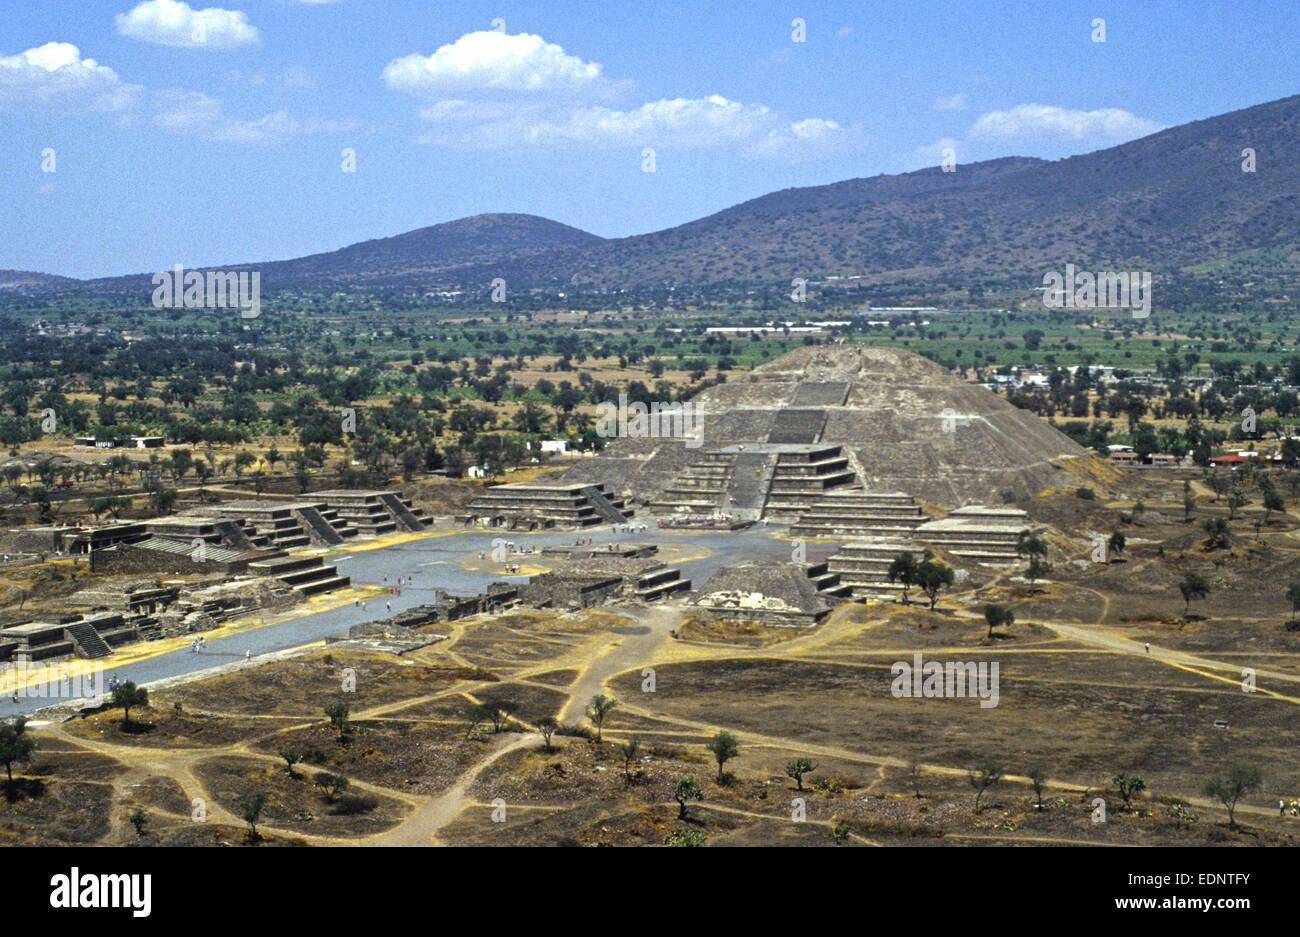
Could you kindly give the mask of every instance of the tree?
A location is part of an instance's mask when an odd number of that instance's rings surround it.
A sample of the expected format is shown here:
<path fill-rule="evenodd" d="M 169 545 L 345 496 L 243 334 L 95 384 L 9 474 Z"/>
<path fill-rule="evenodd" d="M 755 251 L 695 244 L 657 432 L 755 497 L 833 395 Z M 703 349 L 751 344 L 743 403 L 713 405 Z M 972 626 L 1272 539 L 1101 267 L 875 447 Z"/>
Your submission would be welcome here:
<path fill-rule="evenodd" d="M 977 813 L 980 809 L 980 800 L 984 792 L 1001 781 L 1004 773 L 1002 768 L 994 759 L 986 758 L 978 765 L 968 770 L 968 781 L 977 792 L 975 807 Z"/>
<path fill-rule="evenodd" d="M 816 770 L 816 766 L 809 757 L 801 757 L 787 763 L 785 767 L 785 773 L 797 782 L 797 790 L 802 791 L 802 777 Z"/>
<path fill-rule="evenodd" d="M 123 708 L 123 727 L 129 726 L 130 722 L 129 712 L 131 707 L 148 706 L 148 690 L 142 687 L 138 687 L 133 681 L 127 681 L 113 687 L 111 699 L 113 706 Z"/>
<path fill-rule="evenodd" d="M 720 731 L 705 746 L 712 753 L 718 765 L 718 774 L 717 779 L 720 784 L 724 781 L 724 767 L 725 763 L 738 755 L 739 749 L 737 739 L 727 731 Z"/>
<path fill-rule="evenodd" d="M 1020 537 L 1015 548 L 1017 553 L 1027 558 L 1039 557 L 1044 559 L 1048 553 L 1047 543 L 1036 535 L 1025 534 Z"/>
<path fill-rule="evenodd" d="M 1038 579 L 1043 577 L 1051 571 L 1051 565 L 1045 561 L 1048 551 L 1047 543 L 1036 535 L 1022 534 L 1015 548 L 1017 553 L 1027 558 L 1028 562 L 1025 572 L 1026 577 L 1031 585 Z"/>
<path fill-rule="evenodd" d="M 1210 590 L 1210 585 L 1206 579 L 1195 571 L 1187 571 L 1180 582 L 1179 587 L 1180 592 L 1185 601 L 1185 619 L 1190 614 L 1190 601 L 1201 599 L 1207 596 Z"/>
<path fill-rule="evenodd" d="M 918 584 L 918 563 L 913 553 L 905 551 L 899 553 L 891 562 L 888 571 L 888 578 L 891 583 L 897 582 L 901 584 L 903 588 L 901 595 L 902 603 L 907 604 L 907 594 L 911 586 Z"/>
<path fill-rule="evenodd" d="M 537 728 L 543 739 L 544 745 L 544 749 L 547 753 L 554 751 L 551 741 L 553 735 L 558 727 L 558 724 L 554 717 L 547 716 L 540 719 L 537 724 Z"/>
<path fill-rule="evenodd" d="M 0 762 L 5 765 L 9 783 L 13 782 L 12 771 L 13 763 L 26 764 L 37 747 L 36 740 L 26 734 L 27 718 L 19 715 L 12 721 L 0 721 Z"/>
<path fill-rule="evenodd" d="M 256 826 L 268 798 L 265 793 L 259 793 L 251 799 L 240 804 L 240 816 L 249 826 L 249 840 L 256 841 L 259 837 Z"/>
<path fill-rule="evenodd" d="M 916 798 L 921 800 L 922 796 L 920 781 L 923 769 L 920 759 L 916 756 L 911 756 L 908 760 L 906 769 Z"/>
<path fill-rule="evenodd" d="M 295 776 L 293 768 L 295 764 L 302 762 L 305 756 L 303 752 L 299 750 L 290 748 L 280 748 L 279 755 L 286 763 L 288 773 L 291 777 Z"/>
<path fill-rule="evenodd" d="M 1281 513 L 1285 513 L 1285 503 L 1281 495 L 1275 489 L 1269 488 L 1263 493 L 1263 503 L 1265 510 L 1264 523 L 1267 524 L 1272 513 L 1276 512 Z"/>
<path fill-rule="evenodd" d="M 468 727 L 465 738 L 469 740 L 477 726 L 489 720 L 493 714 L 491 708 L 480 703 L 470 703 L 463 707 L 462 715 L 468 723 Z"/>
<path fill-rule="evenodd" d="M 1035 556 L 1030 558 L 1029 562 L 1025 571 L 1025 575 L 1031 586 L 1033 585 L 1036 580 L 1043 578 L 1053 569 L 1052 564 L 1046 562 Z"/>
<path fill-rule="evenodd" d="M 619 745 L 619 752 L 623 759 L 625 775 L 625 779 L 630 782 L 632 779 L 630 768 L 631 763 L 635 760 L 640 750 L 640 741 L 638 737 L 634 736 Z"/>
<path fill-rule="evenodd" d="M 940 591 L 946 586 L 950 586 L 955 580 L 954 571 L 947 565 L 927 559 L 919 564 L 917 572 L 917 583 L 929 599 L 929 607 L 932 611 L 936 605 Z"/>
<path fill-rule="evenodd" d="M 324 707 L 323 711 L 329 720 L 330 724 L 338 730 L 340 738 L 346 735 L 348 727 L 349 706 L 340 700 Z"/>
<path fill-rule="evenodd" d="M 493 725 L 494 734 L 498 734 L 503 731 L 513 714 L 518 711 L 518 704 L 510 700 L 500 700 L 487 703 L 489 718 Z"/>
<path fill-rule="evenodd" d="M 849 840 L 850 828 L 848 822 L 840 821 L 832 829 L 831 834 L 831 838 L 836 845 L 842 845 Z"/>
<path fill-rule="evenodd" d="M 1248 503 L 1243 491 L 1239 488 L 1232 490 L 1227 502 L 1229 509 L 1229 520 L 1234 520 L 1236 516 L 1237 511 Z"/>
<path fill-rule="evenodd" d="M 1122 555 L 1126 546 L 1126 539 L 1121 531 L 1115 530 L 1107 542 L 1107 546 L 1109 555 Z"/>
<path fill-rule="evenodd" d="M 143 838 L 145 834 L 145 828 L 148 820 L 148 816 L 143 809 L 137 808 L 130 816 L 130 821 L 136 832 L 138 837 Z"/>
<path fill-rule="evenodd" d="M 1046 772 L 1041 766 L 1035 765 L 1028 770 L 1027 775 L 1030 779 L 1031 785 L 1035 793 L 1035 808 L 1040 811 L 1043 809 L 1043 794 L 1046 784 Z"/>
<path fill-rule="evenodd" d="M 698 783 L 693 777 L 688 775 L 680 779 L 675 783 L 673 797 L 679 804 L 679 820 L 687 820 L 686 804 L 689 799 L 702 800 L 703 793 Z"/>
<path fill-rule="evenodd" d="M 321 771 L 313 778 L 315 787 L 323 792 L 329 802 L 333 803 L 341 793 L 351 785 L 349 779 L 343 776 Z"/>
<path fill-rule="evenodd" d="M 1222 518 L 1207 518 L 1202 525 L 1208 536 L 1206 547 L 1211 550 L 1228 548 L 1229 543 L 1229 528 L 1227 522 Z"/>
<path fill-rule="evenodd" d="M 1262 785 L 1261 771 L 1256 766 L 1238 761 L 1229 768 L 1216 771 L 1206 782 L 1203 788 L 1203 793 L 1220 801 L 1228 811 L 1230 829 L 1235 829 L 1235 808 L 1240 798 L 1254 792 Z"/>
<path fill-rule="evenodd" d="M 994 634 L 994 629 L 1000 627 L 1009 627 L 1014 623 L 1015 617 L 1011 610 L 997 604 L 989 604 L 984 606 L 984 615 L 988 628 L 988 639 L 992 641 Z"/>
<path fill-rule="evenodd" d="M 596 727 L 597 731 L 596 743 L 602 743 L 603 722 L 608 713 L 618 705 L 618 700 L 601 693 L 592 696 L 586 709 L 586 714 Z"/>
<path fill-rule="evenodd" d="M 1132 797 L 1136 794 L 1146 789 L 1145 780 L 1140 776 L 1121 772 L 1112 777 L 1112 782 L 1119 791 L 1124 801 L 1125 809 L 1130 809 Z"/>
<path fill-rule="evenodd" d="M 1286 590 L 1286 598 L 1291 603 L 1293 611 L 1293 615 L 1300 617 L 1300 581 L 1292 583 Z"/>

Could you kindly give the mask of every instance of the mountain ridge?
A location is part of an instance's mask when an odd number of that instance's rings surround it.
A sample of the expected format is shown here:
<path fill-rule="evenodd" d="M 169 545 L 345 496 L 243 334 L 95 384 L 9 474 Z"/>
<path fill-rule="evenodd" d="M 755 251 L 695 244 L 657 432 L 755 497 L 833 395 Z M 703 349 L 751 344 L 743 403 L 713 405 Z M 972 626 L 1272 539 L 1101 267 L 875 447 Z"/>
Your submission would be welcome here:
<path fill-rule="evenodd" d="M 1300 146 L 1300 94 L 1165 129 L 1124 144 L 1054 161 L 1012 156 L 956 166 L 950 173 L 938 167 L 775 191 L 661 231 L 608 240 L 554 220 L 518 213 L 485 213 L 289 260 L 205 269 L 261 270 L 263 290 L 319 285 L 482 290 L 497 276 L 519 287 L 624 288 L 766 282 L 818 276 L 858 277 L 866 283 L 921 279 L 961 280 L 987 273 L 1014 273 L 1062 267 L 1066 262 L 1106 269 L 1174 269 L 1266 248 L 1300 243 L 1300 167 L 1286 157 Z M 80 281 L 28 273 L 23 288 L 137 289 L 148 274 Z M 1246 150 L 1255 152 L 1255 171 L 1243 171 Z"/>

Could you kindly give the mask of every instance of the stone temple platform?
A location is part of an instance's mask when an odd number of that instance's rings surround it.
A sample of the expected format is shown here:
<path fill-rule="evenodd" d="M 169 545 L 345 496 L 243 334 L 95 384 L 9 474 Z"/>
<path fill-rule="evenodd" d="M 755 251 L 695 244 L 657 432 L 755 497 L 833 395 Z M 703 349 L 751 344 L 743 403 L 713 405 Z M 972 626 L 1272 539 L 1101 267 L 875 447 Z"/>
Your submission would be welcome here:
<path fill-rule="evenodd" d="M 625 508 L 623 499 L 610 496 L 603 485 L 578 483 L 560 484 L 530 483 L 511 483 L 491 487 L 471 502 L 466 513 L 458 518 L 463 523 L 505 528 L 510 530 L 579 529 L 609 524 L 623 524 L 632 516 L 632 512 Z"/>

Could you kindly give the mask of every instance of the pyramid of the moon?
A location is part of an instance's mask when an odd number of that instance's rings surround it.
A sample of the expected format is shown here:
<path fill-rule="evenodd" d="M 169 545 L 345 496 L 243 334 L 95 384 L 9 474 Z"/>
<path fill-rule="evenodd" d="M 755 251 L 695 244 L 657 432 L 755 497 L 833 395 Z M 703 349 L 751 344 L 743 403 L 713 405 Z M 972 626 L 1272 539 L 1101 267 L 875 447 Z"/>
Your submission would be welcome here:
<path fill-rule="evenodd" d="M 742 516 L 793 516 L 827 492 L 858 487 L 877 492 L 901 492 L 947 508 L 973 502 L 997 503 L 1005 490 L 1024 497 L 1052 486 L 1073 483 L 1061 473 L 1088 456 L 1086 450 L 1037 417 L 919 355 L 889 347 L 836 345 L 802 347 L 688 400 L 701 427 L 695 439 L 685 438 L 669 420 L 619 420 L 616 435 L 602 453 L 571 468 L 564 476 L 568 482 L 602 482 L 610 492 L 648 502 L 658 510 L 674 513 L 703 513 L 731 508 Z"/>

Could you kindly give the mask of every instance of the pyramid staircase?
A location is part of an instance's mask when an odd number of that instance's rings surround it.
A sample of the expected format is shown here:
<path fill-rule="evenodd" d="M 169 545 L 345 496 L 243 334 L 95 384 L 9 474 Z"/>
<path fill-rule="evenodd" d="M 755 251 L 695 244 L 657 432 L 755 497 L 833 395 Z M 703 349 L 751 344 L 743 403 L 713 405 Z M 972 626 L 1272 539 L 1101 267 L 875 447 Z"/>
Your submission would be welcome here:
<path fill-rule="evenodd" d="M 294 515 L 298 518 L 301 526 L 313 543 L 323 546 L 335 546 L 344 543 L 343 534 L 330 523 L 317 507 L 309 505 L 293 508 Z"/>
<path fill-rule="evenodd" d="M 819 594 L 834 604 L 836 600 L 841 600 L 852 597 L 853 593 L 852 587 L 844 582 L 838 572 L 830 568 L 829 561 L 811 564 L 806 567 L 806 573 L 808 577 L 814 584 Z"/>
<path fill-rule="evenodd" d="M 83 620 L 66 624 L 64 630 L 67 637 L 72 643 L 77 656 L 88 659 L 96 659 L 106 657 L 112 654 L 111 649 L 91 623 Z"/>
<path fill-rule="evenodd" d="M 606 520 L 615 524 L 623 524 L 628 518 L 629 512 L 618 507 L 607 497 L 602 488 L 595 486 L 587 486 L 581 490 L 597 513 Z"/>
<path fill-rule="evenodd" d="M 634 591 L 638 599 L 645 602 L 654 602 L 668 598 L 677 593 L 690 592 L 692 581 L 682 578 L 679 569 L 661 564 L 643 569 L 638 575 Z"/>
<path fill-rule="evenodd" d="M 765 443 L 747 447 L 735 446 L 705 452 L 695 459 L 650 506 L 656 513 L 681 514 L 731 513 L 743 519 L 776 518 L 793 518 L 828 491 L 853 484 L 855 476 L 841 447 L 834 445 Z"/>

